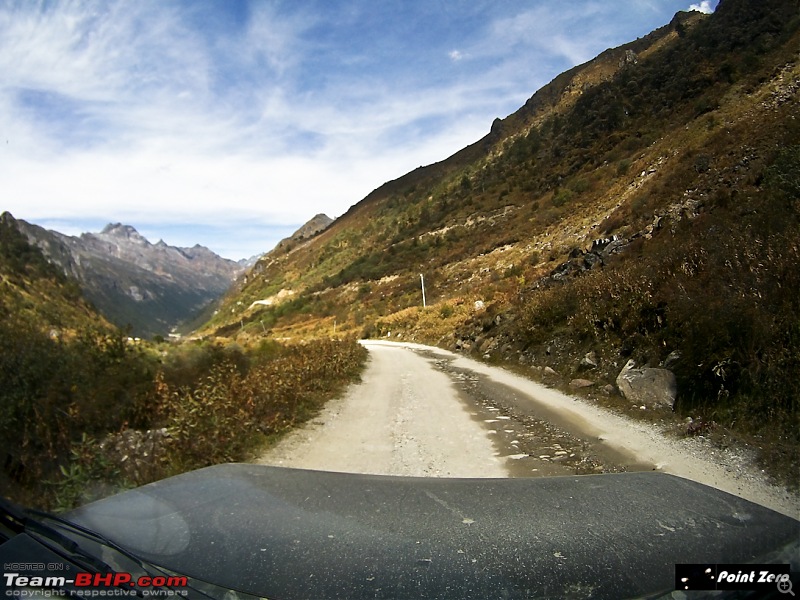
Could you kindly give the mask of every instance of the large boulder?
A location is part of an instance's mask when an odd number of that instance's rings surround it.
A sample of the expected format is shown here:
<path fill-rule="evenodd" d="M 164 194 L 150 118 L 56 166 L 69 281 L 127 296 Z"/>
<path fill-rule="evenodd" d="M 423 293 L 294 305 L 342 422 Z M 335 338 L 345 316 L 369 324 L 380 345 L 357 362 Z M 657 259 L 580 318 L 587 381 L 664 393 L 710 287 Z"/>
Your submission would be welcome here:
<path fill-rule="evenodd" d="M 677 394 L 677 382 L 674 374 L 667 369 L 659 368 L 635 368 L 634 360 L 629 360 L 616 379 L 617 386 L 624 397 L 639 405 L 645 405 L 651 408 L 665 407 L 673 409 Z"/>

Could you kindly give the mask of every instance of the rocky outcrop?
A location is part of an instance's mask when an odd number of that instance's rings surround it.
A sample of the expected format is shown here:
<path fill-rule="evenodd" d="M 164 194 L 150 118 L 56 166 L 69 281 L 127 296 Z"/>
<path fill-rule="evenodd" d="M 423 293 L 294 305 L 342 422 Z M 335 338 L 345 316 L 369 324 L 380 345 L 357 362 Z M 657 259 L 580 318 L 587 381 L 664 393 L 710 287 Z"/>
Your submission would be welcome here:
<path fill-rule="evenodd" d="M 642 405 L 652 408 L 673 408 L 677 395 L 677 382 L 674 374 L 670 370 L 659 368 L 635 368 L 635 362 L 630 359 L 618 376 L 616 382 L 617 386 L 624 397 L 638 405 Z"/>
<path fill-rule="evenodd" d="M 267 254 L 285 253 L 289 252 L 303 242 L 315 236 L 326 229 L 334 220 L 322 213 L 316 215 L 302 226 L 289 237 L 282 240 L 276 245 L 275 249 Z"/>
<path fill-rule="evenodd" d="M 561 280 L 571 276 L 575 276 L 592 269 L 604 266 L 606 260 L 613 254 L 621 252 L 631 241 L 613 236 L 613 237 L 594 240 L 590 249 L 586 251 L 576 248 L 571 252 L 567 260 L 551 271 L 549 278 L 555 281 Z"/>

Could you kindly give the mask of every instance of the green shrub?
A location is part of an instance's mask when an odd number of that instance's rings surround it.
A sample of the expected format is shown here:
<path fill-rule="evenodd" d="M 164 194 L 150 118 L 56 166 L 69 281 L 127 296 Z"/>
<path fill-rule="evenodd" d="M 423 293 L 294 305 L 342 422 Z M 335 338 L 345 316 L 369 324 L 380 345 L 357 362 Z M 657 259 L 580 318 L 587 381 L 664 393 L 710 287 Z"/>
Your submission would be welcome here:
<path fill-rule="evenodd" d="M 138 485 L 185 470 L 226 461 L 243 460 L 265 436 L 277 434 L 312 415 L 323 402 L 359 374 L 367 352 L 354 341 L 323 341 L 288 347 L 266 340 L 250 351 L 235 345 L 192 343 L 166 348 L 159 372 L 153 355 L 126 341 L 122 334 L 100 330 L 84 330 L 71 340 L 52 338 L 26 322 L 4 320 L 0 322 L 0 452 L 6 476 L 18 486 L 6 493 L 42 507 L 64 509 L 89 499 L 89 487 Z M 149 480 L 120 481 L 118 466 L 108 462 L 97 441 L 128 428 L 146 429 L 167 427 L 170 437 L 166 458 L 141 470 Z"/>
<path fill-rule="evenodd" d="M 570 189 L 562 188 L 555 193 L 552 200 L 552 205 L 558 208 L 563 206 L 571 200 L 574 196 L 574 192 Z"/>
<path fill-rule="evenodd" d="M 315 414 L 324 401 L 358 376 L 367 351 L 353 340 L 339 341 L 319 340 L 303 345 L 287 347 L 276 353 L 274 348 L 269 349 L 270 358 L 262 354 L 245 373 L 227 358 L 215 365 L 206 376 L 190 388 L 176 388 L 167 384 L 165 376 L 159 379 L 157 389 L 158 408 L 161 424 L 167 427 L 174 442 L 169 447 L 171 471 L 178 472 L 224 462 L 245 460 L 250 452 L 268 436 L 280 434 Z"/>

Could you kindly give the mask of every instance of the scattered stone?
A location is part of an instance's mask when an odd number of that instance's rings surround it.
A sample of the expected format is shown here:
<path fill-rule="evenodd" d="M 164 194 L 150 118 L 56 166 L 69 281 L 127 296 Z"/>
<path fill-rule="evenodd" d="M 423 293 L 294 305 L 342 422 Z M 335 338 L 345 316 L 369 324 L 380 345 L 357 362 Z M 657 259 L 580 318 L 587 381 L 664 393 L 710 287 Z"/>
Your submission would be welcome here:
<path fill-rule="evenodd" d="M 709 433 L 716 428 L 716 423 L 713 421 L 709 421 L 701 419 L 693 419 L 689 416 L 687 419 L 686 434 L 692 436 L 701 435 Z"/>
<path fill-rule="evenodd" d="M 590 387 L 596 384 L 595 382 L 590 380 L 577 378 L 579 379 L 574 379 L 569 382 L 569 387 L 576 389 L 580 389 Z"/>
<path fill-rule="evenodd" d="M 659 368 L 635 368 L 634 360 L 629 360 L 618 376 L 616 382 L 619 389 L 624 397 L 638 405 L 644 405 L 652 407 L 666 407 L 673 408 L 677 394 L 677 382 L 674 374 L 670 370 Z"/>
<path fill-rule="evenodd" d="M 161 462 L 166 457 L 167 447 L 171 440 L 170 434 L 166 428 L 145 431 L 129 429 L 116 433 L 107 435 L 100 443 L 100 448 L 109 463 L 119 465 L 121 475 L 130 481 L 136 482 L 151 480 L 153 476 L 159 473 Z"/>
<path fill-rule="evenodd" d="M 597 266 L 603 266 L 603 259 L 597 254 L 591 252 L 584 255 L 583 260 L 583 267 L 589 271 Z"/>
<path fill-rule="evenodd" d="M 665 359 L 662 363 L 662 367 L 668 369 L 675 365 L 681 358 L 681 354 L 677 350 L 671 352 Z"/>
<path fill-rule="evenodd" d="M 544 373 L 548 374 L 549 375 L 558 375 L 556 371 L 551 368 L 552 367 L 546 366 L 548 367 L 544 367 Z"/>
<path fill-rule="evenodd" d="M 598 365 L 598 361 L 597 356 L 595 351 L 591 351 L 584 356 L 581 360 L 579 364 L 579 369 L 584 370 L 595 369 Z"/>
<path fill-rule="evenodd" d="M 477 311 L 481 311 L 485 309 L 485 304 L 483 301 L 479 300 L 474 303 L 474 310 Z"/>
<path fill-rule="evenodd" d="M 616 388 L 611 384 L 607 384 L 602 388 L 603 392 L 607 394 L 608 395 L 615 395 L 616 393 Z"/>
<path fill-rule="evenodd" d="M 630 50 L 626 50 L 624 58 L 620 60 L 619 65 L 620 68 L 630 65 L 634 65 L 638 64 L 638 57 L 634 51 Z"/>
<path fill-rule="evenodd" d="M 608 256 L 619 253 L 631 242 L 629 240 L 621 239 L 616 239 L 607 245 L 604 250 L 603 253 L 604 256 Z"/>

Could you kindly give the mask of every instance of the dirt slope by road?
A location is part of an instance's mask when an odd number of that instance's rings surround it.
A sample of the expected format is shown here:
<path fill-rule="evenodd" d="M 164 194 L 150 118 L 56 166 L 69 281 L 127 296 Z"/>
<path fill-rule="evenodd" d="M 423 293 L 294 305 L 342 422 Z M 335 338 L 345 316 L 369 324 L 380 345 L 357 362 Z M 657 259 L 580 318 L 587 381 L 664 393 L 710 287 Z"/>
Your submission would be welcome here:
<path fill-rule="evenodd" d="M 769 484 L 745 451 L 716 449 L 702 439 L 670 437 L 651 424 L 637 422 L 500 369 L 440 349 L 420 345 L 369 341 L 370 363 L 361 384 L 352 387 L 344 398 L 334 401 L 308 426 L 297 430 L 259 459 L 259 463 L 325 470 L 383 474 L 458 477 L 491 477 L 552 475 L 630 470 L 658 470 L 703 483 L 768 507 L 795 518 L 800 517 L 800 500 L 785 490 Z M 580 470 L 589 457 L 596 470 Z M 465 378 L 477 382 L 471 391 L 463 385 Z"/>

